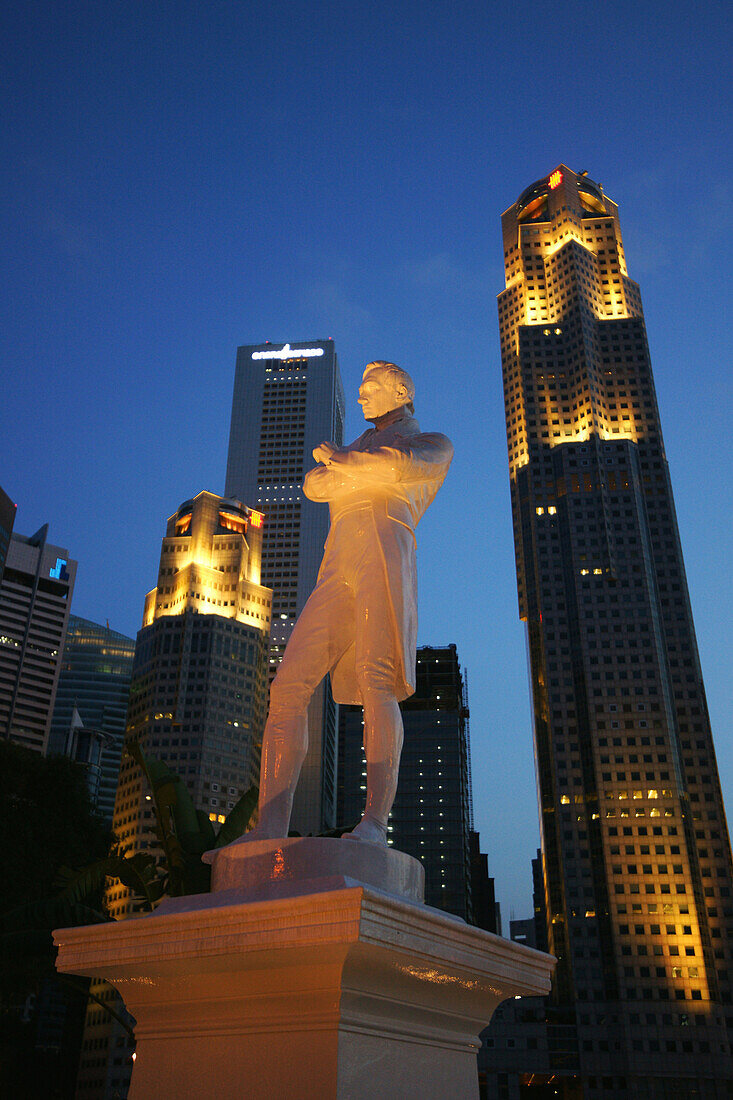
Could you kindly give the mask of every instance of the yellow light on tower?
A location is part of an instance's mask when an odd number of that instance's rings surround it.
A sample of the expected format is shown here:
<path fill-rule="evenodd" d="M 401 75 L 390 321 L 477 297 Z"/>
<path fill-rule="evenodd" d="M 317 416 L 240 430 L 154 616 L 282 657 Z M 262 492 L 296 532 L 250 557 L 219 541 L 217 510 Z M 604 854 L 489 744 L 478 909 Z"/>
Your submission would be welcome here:
<path fill-rule="evenodd" d="M 562 172 L 558 169 L 553 172 L 549 177 L 548 181 L 549 187 L 553 190 L 560 186 L 563 178 Z"/>

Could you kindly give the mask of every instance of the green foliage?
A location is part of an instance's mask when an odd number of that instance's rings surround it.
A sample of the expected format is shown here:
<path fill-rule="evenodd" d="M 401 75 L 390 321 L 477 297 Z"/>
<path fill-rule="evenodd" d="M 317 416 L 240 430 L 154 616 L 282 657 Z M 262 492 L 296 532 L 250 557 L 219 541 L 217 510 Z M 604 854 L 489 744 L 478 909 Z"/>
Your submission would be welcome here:
<path fill-rule="evenodd" d="M 127 850 L 116 841 L 108 856 L 76 871 L 65 867 L 60 870 L 56 885 L 62 888 L 58 898 L 72 904 L 79 904 L 105 884 L 108 878 L 117 878 L 143 901 L 148 911 L 152 911 L 164 892 L 164 883 L 158 872 L 155 858 L 149 853 L 141 852 L 129 855 Z"/>
<path fill-rule="evenodd" d="M 204 852 L 235 840 L 245 832 L 257 802 L 257 788 L 250 789 L 235 806 L 217 833 L 207 814 L 196 810 L 185 783 L 162 762 L 145 756 L 137 742 L 127 747 L 145 775 L 149 790 L 163 859 L 147 851 L 133 852 L 114 838 L 95 814 L 90 804 L 83 767 L 63 757 L 48 758 L 6 742 L 0 742 L 0 873 L 4 889 L 0 903 L 0 1092 L 4 1095 L 51 1095 L 47 1081 L 57 1081 L 60 1072 L 54 1060 L 41 1067 L 34 1046 L 35 1027 L 26 1023 L 21 1010 L 26 998 L 52 981 L 63 991 L 80 1028 L 87 996 L 91 997 L 131 1033 L 130 1025 L 108 1000 L 98 998 L 85 980 L 55 974 L 52 929 L 109 920 L 103 897 L 110 878 L 118 880 L 131 890 L 145 911 L 152 912 L 161 898 L 210 890 L 210 867 L 200 860 Z M 36 1080 L 45 1082 L 37 1088 L 29 1083 Z"/>
<path fill-rule="evenodd" d="M 98 1005 L 124 1029 L 130 1038 L 134 1040 L 134 1029 L 129 1022 L 131 1018 L 128 1013 L 117 1011 L 116 1007 L 108 1001 L 97 994 L 88 979 L 81 979 L 64 975 L 58 975 L 57 980 L 60 984 L 73 990 L 82 996 L 87 1000 L 91 1000 Z"/>
<path fill-rule="evenodd" d="M 143 771 L 148 785 L 156 826 L 156 833 L 164 857 L 160 867 L 149 853 L 140 853 L 131 857 L 121 853 L 125 864 L 137 860 L 143 881 L 132 885 L 130 868 L 122 867 L 128 877 L 127 881 L 119 871 L 108 871 L 109 876 L 118 878 L 144 901 L 146 908 L 153 909 L 162 896 L 180 896 L 210 891 L 211 867 L 201 861 L 205 851 L 230 843 L 246 832 L 257 804 L 258 790 L 254 785 L 244 794 L 233 808 L 217 833 L 207 814 L 196 809 L 186 783 L 162 761 L 146 756 L 137 740 L 127 743 L 126 749 Z"/>
<path fill-rule="evenodd" d="M 215 847 L 222 847 L 236 840 L 246 832 L 258 803 L 258 790 L 257 786 L 252 786 L 240 799 L 227 816 L 219 831 L 215 841 Z"/>
<path fill-rule="evenodd" d="M 87 891 L 83 899 L 51 895 L 61 866 L 104 856 L 109 847 L 110 833 L 91 806 L 83 767 L 63 757 L 46 758 L 32 751 L 3 740 L 0 744 L 0 858 L 2 897 L 0 904 L 0 1009 L 19 1001 L 45 977 L 54 975 L 51 929 L 64 925 L 88 923 L 104 919 L 103 881 Z"/>
<path fill-rule="evenodd" d="M 84 768 L 64 757 L 46 758 L 37 753 L 5 741 L 0 741 L 0 773 L 3 778 L 0 787 L 0 873 L 3 885 L 3 909 L 47 896 L 61 864 L 77 864 L 105 854 L 109 847 L 110 832 L 93 810 L 87 789 Z"/>

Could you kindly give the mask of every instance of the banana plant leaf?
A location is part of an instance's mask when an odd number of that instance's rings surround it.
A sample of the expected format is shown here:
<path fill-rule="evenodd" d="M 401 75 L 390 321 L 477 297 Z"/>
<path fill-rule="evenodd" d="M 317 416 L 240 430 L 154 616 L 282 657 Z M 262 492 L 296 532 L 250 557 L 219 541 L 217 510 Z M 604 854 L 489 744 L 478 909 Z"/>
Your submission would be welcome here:
<path fill-rule="evenodd" d="M 215 847 L 219 848 L 237 839 L 246 832 L 254 811 L 257 805 L 259 792 L 257 786 L 253 785 L 241 797 L 227 816 L 216 837 Z"/>
<path fill-rule="evenodd" d="M 62 984 L 67 986 L 96 1003 L 111 1017 L 117 1021 L 128 1034 L 130 1039 L 135 1040 L 134 1030 L 130 1022 L 131 1017 L 127 1013 L 123 1014 L 117 1011 L 113 1004 L 98 995 L 91 986 L 84 982 L 64 975 L 58 974 L 55 979 Z"/>
<path fill-rule="evenodd" d="M 199 826 L 203 839 L 204 846 L 203 851 L 207 851 L 215 847 L 217 834 L 207 813 L 197 809 L 197 815 L 199 822 Z"/>
<path fill-rule="evenodd" d="M 176 802 L 173 808 L 176 830 L 182 848 L 186 854 L 201 854 L 215 843 L 215 832 L 212 824 L 207 814 L 196 810 L 187 787 L 182 781 L 176 786 Z"/>
<path fill-rule="evenodd" d="M 155 859 L 150 853 L 142 852 L 129 856 L 119 848 L 105 858 L 76 871 L 65 868 L 61 868 L 56 882 L 62 889 L 59 898 L 77 903 L 99 890 L 107 878 L 117 878 L 144 901 L 151 912 L 165 892 L 165 881 L 159 876 Z"/>
<path fill-rule="evenodd" d="M 185 860 L 181 845 L 175 831 L 174 807 L 177 802 L 178 788 L 181 782 L 178 776 L 171 772 L 167 764 L 154 758 L 147 759 L 137 739 L 133 739 L 126 743 L 127 751 L 143 770 L 151 793 L 159 840 L 165 856 L 168 871 L 169 885 L 172 893 L 176 894 L 180 893 Z"/>

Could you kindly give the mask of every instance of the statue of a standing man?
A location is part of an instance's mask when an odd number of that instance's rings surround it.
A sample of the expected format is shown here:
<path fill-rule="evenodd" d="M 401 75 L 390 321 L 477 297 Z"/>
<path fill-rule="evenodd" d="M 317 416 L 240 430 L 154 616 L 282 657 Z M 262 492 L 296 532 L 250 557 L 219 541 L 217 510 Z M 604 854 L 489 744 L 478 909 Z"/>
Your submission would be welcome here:
<path fill-rule="evenodd" d="M 392 363 L 377 360 L 366 367 L 358 395 L 365 419 L 374 425 L 343 449 L 325 441 L 312 452 L 318 465 L 305 476 L 303 491 L 309 499 L 330 504 L 331 525 L 316 585 L 295 626 L 271 689 L 269 714 L 263 741 L 258 824 L 242 841 L 287 836 L 295 789 L 307 747 L 307 707 L 313 692 L 326 673 L 331 672 L 333 695 L 338 703 L 363 704 L 367 789 L 365 813 L 350 837 L 386 844 L 388 816 L 395 796 L 404 729 L 398 702 L 414 693 L 417 624 L 416 545 L 414 529 L 443 482 L 453 456 L 453 447 L 445 435 L 422 433 L 413 415 L 414 384 L 408 374 Z"/>

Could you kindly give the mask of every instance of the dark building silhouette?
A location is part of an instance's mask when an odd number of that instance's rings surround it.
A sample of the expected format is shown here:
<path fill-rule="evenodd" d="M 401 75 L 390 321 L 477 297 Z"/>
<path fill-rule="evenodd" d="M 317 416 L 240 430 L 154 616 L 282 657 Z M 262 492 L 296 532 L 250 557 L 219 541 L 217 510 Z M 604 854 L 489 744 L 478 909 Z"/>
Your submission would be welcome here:
<path fill-rule="evenodd" d="M 426 902 L 473 922 L 471 839 L 472 815 L 467 691 L 454 644 L 444 647 L 422 647 L 417 650 L 417 680 L 415 694 L 401 704 L 405 732 L 397 793 L 388 826 L 388 843 L 422 861 L 426 870 Z M 342 824 L 355 824 L 363 813 L 366 788 L 366 765 L 363 749 L 363 716 L 361 707 L 341 705 L 339 713 L 338 821 Z M 492 889 L 484 883 L 482 890 Z"/>
<path fill-rule="evenodd" d="M 529 918 L 513 919 L 510 920 L 510 934 L 509 938 L 513 941 L 537 949 L 536 934 L 536 930 L 534 917 Z"/>
<path fill-rule="evenodd" d="M 0 486 L 0 579 L 1 581 L 13 529 L 17 507 Z"/>
<path fill-rule="evenodd" d="M 480 851 L 480 838 L 478 832 L 471 830 L 469 838 L 472 910 L 472 924 L 501 936 L 501 919 L 499 903 L 496 901 L 494 880 L 489 876 L 487 855 Z"/>
<path fill-rule="evenodd" d="M 731 1096 L 733 881 L 731 855 L 638 288 L 627 272 L 616 206 L 595 182 L 563 165 L 525 190 L 502 217 L 507 288 L 498 297 L 520 615 L 527 625 L 541 822 L 542 868 L 549 950 L 559 959 L 545 1021 L 546 1041 L 528 1020 L 534 1052 L 512 1035 L 513 1050 L 493 1051 L 504 1077 L 496 1083 L 498 1096 L 518 1096 L 523 1073 L 525 1088 L 553 1086 L 561 1096 L 703 1099 Z"/>

